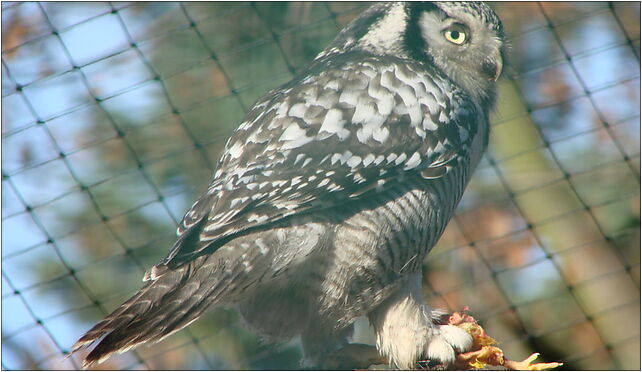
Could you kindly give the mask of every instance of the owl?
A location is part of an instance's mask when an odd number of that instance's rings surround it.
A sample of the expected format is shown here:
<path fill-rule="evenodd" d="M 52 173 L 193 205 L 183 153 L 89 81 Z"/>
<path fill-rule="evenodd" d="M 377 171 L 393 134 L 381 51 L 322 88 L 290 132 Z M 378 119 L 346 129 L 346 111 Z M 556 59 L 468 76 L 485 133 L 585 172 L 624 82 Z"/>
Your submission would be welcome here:
<path fill-rule="evenodd" d="M 496 82 L 501 73 L 507 45 L 500 20 L 487 4 L 472 2 L 388 2 L 372 5 L 342 30 L 334 41 L 288 83 L 267 93 L 251 108 L 225 146 L 209 187 L 187 212 L 177 230 L 177 239 L 166 257 L 144 275 L 145 286 L 79 339 L 72 351 L 96 344 L 84 359 L 85 367 L 146 342 L 157 342 L 197 320 L 208 309 L 215 306 L 235 306 L 249 326 L 257 332 L 272 339 L 282 340 L 300 336 L 305 366 L 321 366 L 324 361 L 349 349 L 354 320 L 366 315 L 375 331 L 377 351 L 395 367 L 409 369 L 421 358 L 447 365 L 472 345 L 471 336 L 457 327 L 438 323 L 438 315 L 422 299 L 422 261 L 445 229 L 487 144 L 489 132 L 489 116 L 496 99 Z"/>

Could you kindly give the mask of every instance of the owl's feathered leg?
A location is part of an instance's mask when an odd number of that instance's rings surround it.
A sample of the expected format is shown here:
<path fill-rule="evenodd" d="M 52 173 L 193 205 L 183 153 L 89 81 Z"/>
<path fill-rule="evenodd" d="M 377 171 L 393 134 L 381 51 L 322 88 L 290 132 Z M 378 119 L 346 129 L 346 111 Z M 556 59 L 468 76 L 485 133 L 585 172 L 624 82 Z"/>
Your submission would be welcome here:
<path fill-rule="evenodd" d="M 446 364 L 451 364 L 455 359 L 455 350 L 466 351 L 472 346 L 472 339 L 466 332 L 455 326 L 449 325 L 437 325 L 431 314 L 431 310 L 423 301 L 421 289 L 421 273 L 417 272 L 409 276 L 406 283 L 396 292 L 369 314 L 370 321 L 374 328 L 376 336 L 377 347 L 382 354 L 389 358 L 390 363 L 402 369 L 412 369 L 418 360 L 423 357 Z"/>

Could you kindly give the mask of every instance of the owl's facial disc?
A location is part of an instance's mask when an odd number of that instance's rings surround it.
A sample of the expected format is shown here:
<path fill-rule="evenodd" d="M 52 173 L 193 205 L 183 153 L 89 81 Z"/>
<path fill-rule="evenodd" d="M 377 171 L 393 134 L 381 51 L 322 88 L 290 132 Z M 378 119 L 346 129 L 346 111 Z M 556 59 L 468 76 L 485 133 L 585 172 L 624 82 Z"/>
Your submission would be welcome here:
<path fill-rule="evenodd" d="M 449 2 L 445 3 L 426 3 L 419 5 L 414 9 L 417 28 L 416 33 L 421 37 L 412 46 L 419 49 L 418 53 L 423 53 L 426 60 L 432 62 L 450 78 L 468 91 L 472 95 L 491 100 L 494 95 L 495 83 L 501 74 L 503 66 L 503 57 L 505 45 L 503 31 L 500 21 L 490 7 L 482 3 L 462 3 Z"/>

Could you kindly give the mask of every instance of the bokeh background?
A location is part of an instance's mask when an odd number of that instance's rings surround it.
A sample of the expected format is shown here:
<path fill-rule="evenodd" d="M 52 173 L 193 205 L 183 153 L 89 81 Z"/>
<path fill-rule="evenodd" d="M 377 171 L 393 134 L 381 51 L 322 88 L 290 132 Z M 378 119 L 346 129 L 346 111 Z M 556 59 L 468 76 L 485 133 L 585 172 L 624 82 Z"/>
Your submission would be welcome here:
<path fill-rule="evenodd" d="M 251 104 L 266 91 L 285 82 L 328 44 L 342 27 L 366 7 L 367 3 L 334 2 L 248 3 L 2 2 L 2 369 L 78 369 L 78 357 L 63 358 L 80 335 L 139 288 L 144 270 L 163 257 L 173 242 L 176 223 L 207 184 L 224 143 Z M 565 369 L 640 369 L 640 2 L 598 2 L 512 3 L 492 3 L 505 24 L 512 45 L 511 63 L 500 83 L 500 101 L 493 122 L 490 147 L 443 238 L 425 263 L 426 297 L 433 306 L 453 310 L 466 306 L 513 360 L 539 351 L 545 361 L 563 361 Z M 98 368 L 119 369 L 297 369 L 300 351 L 297 341 L 278 343 L 263 341 L 242 327 L 234 310 L 216 308 L 195 324 L 160 343 L 112 358 Z M 372 337 L 366 321 L 360 321 L 356 339 L 366 341 Z"/>

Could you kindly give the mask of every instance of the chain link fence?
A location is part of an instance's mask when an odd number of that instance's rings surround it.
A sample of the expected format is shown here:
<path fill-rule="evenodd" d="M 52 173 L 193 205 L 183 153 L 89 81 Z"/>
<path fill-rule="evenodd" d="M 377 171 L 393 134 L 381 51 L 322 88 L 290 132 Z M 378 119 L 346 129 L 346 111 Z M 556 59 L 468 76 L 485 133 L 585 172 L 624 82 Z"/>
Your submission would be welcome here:
<path fill-rule="evenodd" d="M 121 3 L 2 2 L 2 369 L 79 369 L 79 357 L 64 358 L 75 339 L 139 288 L 144 270 L 162 258 L 174 240 L 175 225 L 206 185 L 223 145 L 249 106 L 263 93 L 287 81 L 332 40 L 339 30 L 368 5 L 348 2 L 258 3 Z M 516 360 L 540 351 L 544 360 L 565 362 L 565 369 L 640 369 L 640 3 L 513 3 L 493 3 L 511 38 L 511 63 L 500 83 L 500 101 L 492 122 L 491 144 L 444 236 L 425 262 L 426 295 L 431 306 L 454 310 L 467 306 L 491 336 L 499 340 L 508 357 Z M 296 341 L 277 343 L 265 341 L 245 329 L 233 309 L 214 309 L 193 325 L 161 342 L 107 360 L 103 369 L 297 369 L 300 351 Z M 359 321 L 356 339 L 373 342 L 366 321 Z"/>

